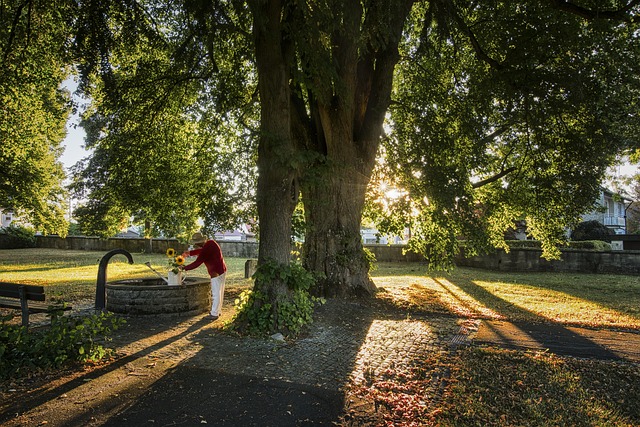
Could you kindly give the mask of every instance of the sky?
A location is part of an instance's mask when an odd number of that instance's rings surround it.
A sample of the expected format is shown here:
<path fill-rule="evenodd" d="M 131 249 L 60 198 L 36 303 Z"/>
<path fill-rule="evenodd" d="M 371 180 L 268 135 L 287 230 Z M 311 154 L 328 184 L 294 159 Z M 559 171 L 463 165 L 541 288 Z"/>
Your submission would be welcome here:
<path fill-rule="evenodd" d="M 83 149 L 85 133 L 83 129 L 79 127 L 74 128 L 74 124 L 79 123 L 79 118 L 74 115 L 67 124 L 67 135 L 63 142 L 63 145 L 65 149 L 63 154 L 60 159 L 60 160 L 65 168 L 67 170 L 80 160 L 89 155 L 89 152 Z"/>
<path fill-rule="evenodd" d="M 79 125 L 80 119 L 79 114 L 73 114 L 67 122 L 67 135 L 63 142 L 63 146 L 65 149 L 60 159 L 66 171 L 72 166 L 80 160 L 89 155 L 89 152 L 83 148 L 84 144 L 85 132 Z M 63 82 L 63 86 L 73 94 L 77 88 L 77 81 L 76 83 L 72 77 Z M 73 95 L 73 100 L 80 104 L 84 101 L 83 98 Z"/>

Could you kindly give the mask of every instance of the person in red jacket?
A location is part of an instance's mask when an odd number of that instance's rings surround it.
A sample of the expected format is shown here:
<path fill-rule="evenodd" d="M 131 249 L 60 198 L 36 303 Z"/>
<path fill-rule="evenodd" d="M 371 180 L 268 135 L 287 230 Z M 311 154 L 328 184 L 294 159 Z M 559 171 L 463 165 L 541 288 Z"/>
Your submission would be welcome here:
<path fill-rule="evenodd" d="M 216 321 L 220 315 L 224 296 L 225 278 L 227 268 L 219 245 L 213 240 L 208 239 L 200 233 L 195 233 L 190 241 L 197 248 L 193 250 L 183 252 L 182 257 L 197 256 L 195 261 L 183 267 L 185 271 L 193 270 L 204 263 L 211 279 L 212 306 L 209 318 Z"/>

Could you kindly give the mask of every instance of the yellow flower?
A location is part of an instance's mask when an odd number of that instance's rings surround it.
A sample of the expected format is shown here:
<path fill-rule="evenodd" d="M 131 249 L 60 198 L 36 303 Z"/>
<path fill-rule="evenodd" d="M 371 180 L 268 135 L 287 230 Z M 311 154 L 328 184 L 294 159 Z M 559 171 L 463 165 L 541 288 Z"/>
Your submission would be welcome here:
<path fill-rule="evenodd" d="M 166 255 L 169 257 L 174 257 L 176 253 L 174 249 L 172 248 L 168 248 L 166 252 Z"/>
<path fill-rule="evenodd" d="M 181 255 L 179 255 L 175 257 L 175 263 L 178 265 L 183 265 L 185 261 L 185 258 Z"/>

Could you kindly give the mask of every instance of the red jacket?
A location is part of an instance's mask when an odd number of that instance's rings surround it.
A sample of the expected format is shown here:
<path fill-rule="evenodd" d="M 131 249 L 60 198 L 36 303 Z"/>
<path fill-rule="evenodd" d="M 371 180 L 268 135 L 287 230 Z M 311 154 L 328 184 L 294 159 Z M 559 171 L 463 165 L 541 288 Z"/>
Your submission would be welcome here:
<path fill-rule="evenodd" d="M 220 247 L 214 240 L 208 240 L 202 248 L 192 250 L 187 252 L 188 256 L 197 256 L 196 261 L 184 266 L 184 270 L 188 271 L 197 268 L 203 263 L 206 265 L 209 275 L 213 277 L 224 274 L 227 269 Z"/>

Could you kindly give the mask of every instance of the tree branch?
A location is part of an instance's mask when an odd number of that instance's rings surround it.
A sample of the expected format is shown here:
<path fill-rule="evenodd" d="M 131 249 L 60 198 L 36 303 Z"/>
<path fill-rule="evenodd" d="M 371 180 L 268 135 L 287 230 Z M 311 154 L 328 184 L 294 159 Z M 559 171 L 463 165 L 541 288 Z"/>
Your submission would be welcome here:
<path fill-rule="evenodd" d="M 17 26 L 24 7 L 28 5 L 31 6 L 30 0 L 26 0 L 26 1 L 19 5 L 14 16 L 6 47 L 3 56 L 3 66 L 7 62 L 12 46 L 14 40 L 16 35 Z"/>
<path fill-rule="evenodd" d="M 547 0 L 553 8 L 579 16 L 587 20 L 604 19 L 609 20 L 639 23 L 640 21 L 640 15 L 634 14 L 631 13 L 632 9 L 640 4 L 640 0 L 633 0 L 623 7 L 616 10 L 592 10 L 575 4 L 569 0 Z"/>
<path fill-rule="evenodd" d="M 473 31 L 468 26 L 462 17 L 461 17 L 456 8 L 451 1 L 447 1 L 447 6 L 451 15 L 462 32 L 467 35 L 478 59 L 488 64 L 492 68 L 498 71 L 503 70 L 505 66 L 488 55 L 481 46 Z"/>
<path fill-rule="evenodd" d="M 389 18 L 389 28 L 387 45 L 375 52 L 373 56 L 372 71 L 370 84 L 371 89 L 362 120 L 355 131 L 356 140 L 365 141 L 375 140 L 379 137 L 386 112 L 389 106 L 393 80 L 393 73 L 396 65 L 400 59 L 398 48 L 402 35 L 403 26 L 415 0 L 405 0 L 401 2 L 396 2 L 394 15 Z"/>
<path fill-rule="evenodd" d="M 472 188 L 479 188 L 486 185 L 496 181 L 501 178 L 514 171 L 518 168 L 515 167 L 509 167 L 511 168 L 503 169 L 502 171 L 495 175 L 485 179 L 472 184 Z"/>

